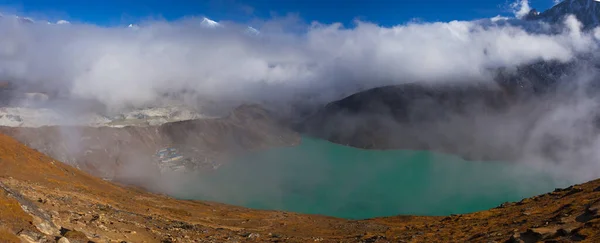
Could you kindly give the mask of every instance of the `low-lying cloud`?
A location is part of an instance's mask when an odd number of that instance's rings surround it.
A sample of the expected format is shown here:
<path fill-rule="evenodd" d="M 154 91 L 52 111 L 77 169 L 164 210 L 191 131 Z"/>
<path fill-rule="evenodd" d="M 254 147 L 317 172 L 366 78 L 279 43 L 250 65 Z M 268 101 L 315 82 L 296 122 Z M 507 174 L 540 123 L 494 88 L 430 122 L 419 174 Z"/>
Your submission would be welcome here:
<path fill-rule="evenodd" d="M 511 70 L 517 67 L 542 61 L 574 62 L 597 52 L 600 29 L 583 31 L 581 23 L 574 16 L 569 16 L 555 26 L 545 23 L 498 17 L 480 20 L 425 23 L 410 23 L 387 27 L 360 21 L 348 28 L 338 24 L 312 23 L 308 25 L 298 24 L 298 17 L 280 18 L 260 22 L 259 34 L 248 33 L 246 24 L 222 21 L 222 28 L 208 28 L 201 24 L 202 18 L 186 18 L 174 21 L 150 21 L 127 27 L 108 27 L 76 23 L 48 24 L 44 22 L 24 23 L 5 16 L 0 22 L 0 81 L 6 80 L 35 91 L 54 91 L 67 98 L 97 100 L 110 110 L 157 105 L 168 94 L 218 103 L 226 101 L 283 104 L 298 102 L 312 102 L 323 104 L 354 92 L 385 85 L 419 82 L 434 84 L 492 82 L 498 69 Z M 515 153 L 515 162 L 531 165 L 554 175 L 557 180 L 567 180 L 572 183 L 600 177 L 599 157 L 600 137 L 597 132 L 598 100 L 578 90 L 563 97 L 549 95 L 501 113 L 490 114 L 485 108 L 475 110 L 468 116 L 457 116 L 423 128 L 435 140 L 447 139 L 448 143 L 491 155 Z M 124 177 L 138 178 L 152 162 L 130 151 L 132 155 L 121 169 Z M 141 182 L 171 194 L 179 192 L 181 185 L 196 178 L 158 179 Z M 593 82 L 599 73 L 586 64 L 574 69 L 578 77 L 562 77 L 565 83 L 585 84 Z M 77 139 L 82 135 L 66 132 L 61 138 L 72 145 L 72 154 L 83 151 Z M 514 6 L 516 17 L 521 18 L 530 12 L 528 0 Z M 200 189 L 217 192 L 228 189 L 221 186 Z M 526 186 L 533 188 L 547 182 L 533 182 Z M 277 177 L 269 186 L 278 187 L 281 183 Z M 239 178 L 231 178 L 230 184 L 240 183 Z M 385 131 L 385 135 L 392 136 L 398 131 Z M 310 167 L 315 171 L 327 171 L 318 167 Z M 349 124 L 334 123 L 339 128 Z M 402 128 L 415 131 L 414 127 L 406 126 Z M 116 144 L 111 140 L 101 144 Z M 417 131 L 419 138 L 427 137 Z"/>
<path fill-rule="evenodd" d="M 264 22 L 260 35 L 247 35 L 245 25 L 229 22 L 222 28 L 210 28 L 200 25 L 201 19 L 187 18 L 175 21 L 151 21 L 140 24 L 140 28 L 106 27 L 84 24 L 71 24 L 21 23 L 5 16 L 0 23 L 0 78 L 19 83 L 36 83 L 46 88 L 58 90 L 68 97 L 98 100 L 112 109 L 134 106 L 153 105 L 163 94 L 185 91 L 203 99 L 215 101 L 227 100 L 262 101 L 268 100 L 291 101 L 297 94 L 310 95 L 321 102 L 330 101 L 352 92 L 383 85 L 410 82 L 453 82 L 490 80 L 494 69 L 501 67 L 513 67 L 542 60 L 570 61 L 580 54 L 597 50 L 597 35 L 581 32 L 581 24 L 573 17 L 567 17 L 560 33 L 533 33 L 520 26 L 501 20 L 458 21 L 429 23 L 411 23 L 385 28 L 369 22 L 356 22 L 355 26 L 345 27 L 338 23 L 328 24 L 314 23 L 299 32 L 294 24 L 295 31 L 286 31 L 285 24 L 293 22 L 280 19 Z"/>

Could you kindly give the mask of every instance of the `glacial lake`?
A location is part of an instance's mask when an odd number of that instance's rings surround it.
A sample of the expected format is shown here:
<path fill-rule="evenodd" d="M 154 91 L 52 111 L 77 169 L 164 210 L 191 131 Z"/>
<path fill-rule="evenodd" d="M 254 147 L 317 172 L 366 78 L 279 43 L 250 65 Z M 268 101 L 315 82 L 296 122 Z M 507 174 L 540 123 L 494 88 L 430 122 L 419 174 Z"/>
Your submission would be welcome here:
<path fill-rule="evenodd" d="M 297 147 L 277 148 L 248 154 L 222 166 L 213 173 L 197 176 L 187 182 L 175 196 L 179 198 L 213 201 L 259 209 L 280 210 L 302 213 L 324 215 L 352 219 L 360 219 L 399 215 L 446 215 L 467 213 L 489 209 L 508 201 L 518 201 L 524 198 L 552 191 L 560 185 L 549 176 L 523 165 L 513 163 L 466 161 L 457 156 L 432 152 L 399 150 L 391 151 L 363 150 L 331 143 L 327 141 L 304 137 L 302 143 Z"/>

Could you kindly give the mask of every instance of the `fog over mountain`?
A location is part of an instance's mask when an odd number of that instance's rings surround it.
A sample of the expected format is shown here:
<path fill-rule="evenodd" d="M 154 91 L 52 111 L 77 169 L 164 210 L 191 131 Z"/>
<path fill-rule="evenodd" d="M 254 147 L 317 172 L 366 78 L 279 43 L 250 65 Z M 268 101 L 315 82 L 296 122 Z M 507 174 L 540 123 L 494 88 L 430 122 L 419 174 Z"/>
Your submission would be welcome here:
<path fill-rule="evenodd" d="M 206 113 L 225 114 L 239 104 L 258 103 L 288 121 L 299 122 L 299 130 L 343 144 L 368 148 L 431 149 L 454 153 L 468 158 L 539 162 L 544 169 L 550 163 L 565 166 L 559 172 L 569 178 L 594 178 L 600 176 L 600 168 L 596 169 L 596 144 L 600 144 L 594 125 L 596 120 L 597 56 L 600 30 L 592 20 L 594 11 L 582 10 L 585 3 L 597 6 L 595 1 L 566 1 L 545 12 L 532 11 L 527 0 L 513 4 L 515 17 L 498 16 L 479 20 L 424 23 L 412 22 L 389 27 L 358 21 L 351 26 L 334 23 L 305 23 L 293 15 L 264 21 L 260 27 L 223 20 L 216 21 L 205 17 L 188 17 L 173 21 L 154 20 L 123 26 L 109 27 L 75 22 L 58 24 L 6 15 L 0 21 L 0 50 L 0 79 L 9 83 L 12 91 L 29 93 L 42 92 L 46 95 L 40 106 L 62 112 L 48 126 L 80 117 L 79 112 L 94 111 L 109 115 L 123 112 L 136 118 L 139 113 L 128 113 L 127 109 L 186 105 L 194 110 L 189 117 L 210 117 Z M 374 112 L 389 126 L 363 126 L 353 117 L 329 118 L 340 110 L 355 109 L 360 121 L 371 119 Z M 360 92 L 384 86 L 397 87 L 384 91 L 350 97 L 374 97 L 385 100 L 386 109 L 371 106 L 370 98 L 330 103 Z M 403 89 L 417 85 L 409 100 L 389 90 Z M 491 108 L 479 96 L 499 97 L 500 106 Z M 9 114 L 2 118 L 13 123 L 38 125 L 44 122 L 23 123 Z M 171 121 L 171 114 L 161 113 L 154 120 Z M 21 99 L 5 98 L 10 105 L 22 105 Z M 96 117 L 100 124 L 114 124 L 113 120 Z M 371 138 L 372 134 L 384 135 L 376 144 Z M 338 104 L 353 104 L 336 110 Z M 17 110 L 38 118 L 28 110 Z M 399 131 L 412 131 L 411 136 Z M 434 119 L 425 124 L 422 119 Z M 314 125 L 322 130 L 311 130 Z"/>
<path fill-rule="evenodd" d="M 567 16 L 556 23 L 560 32 L 540 33 L 547 24 L 536 21 L 526 23 L 517 19 L 499 20 L 452 21 L 445 23 L 411 23 L 389 27 L 382 27 L 372 23 L 358 21 L 352 26 L 343 26 L 338 23 L 302 23 L 290 15 L 288 18 L 267 20 L 258 28 L 260 35 L 247 34 L 248 25 L 222 21 L 224 28 L 206 28 L 206 19 L 190 17 L 174 21 L 150 21 L 138 24 L 140 28 L 108 27 L 74 23 L 70 24 L 50 25 L 43 21 L 25 22 L 4 16 L 0 22 L 0 30 L 4 33 L 0 38 L 0 79 L 46 91 L 50 90 L 70 98 L 96 100 L 115 111 L 127 106 L 151 106 L 168 94 L 214 101 L 267 102 L 276 101 L 283 103 L 309 99 L 322 105 L 355 92 L 379 86 L 412 82 L 444 83 L 457 82 L 486 82 L 491 80 L 498 68 L 512 68 L 541 61 L 571 62 L 580 56 L 589 55 L 598 49 L 596 29 L 582 32 L 582 23 L 574 17 Z M 539 27 L 535 33 L 530 31 L 532 25 Z M 300 25 L 304 31 L 296 31 Z"/>

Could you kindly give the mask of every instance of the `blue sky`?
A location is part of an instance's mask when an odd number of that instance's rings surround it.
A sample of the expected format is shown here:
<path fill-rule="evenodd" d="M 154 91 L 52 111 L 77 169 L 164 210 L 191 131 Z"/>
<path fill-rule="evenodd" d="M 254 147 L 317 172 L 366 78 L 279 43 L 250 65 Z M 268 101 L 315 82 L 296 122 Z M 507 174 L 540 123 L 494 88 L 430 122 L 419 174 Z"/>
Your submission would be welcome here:
<path fill-rule="evenodd" d="M 283 16 L 289 13 L 298 14 L 306 22 L 317 21 L 325 23 L 341 22 L 348 26 L 357 18 L 387 26 L 403 23 L 416 18 L 425 21 L 469 20 L 479 18 L 492 17 L 498 15 L 511 15 L 508 6 L 514 0 L 376 0 L 215 0 L 60 0 L 24 0 L 16 1 L 0 0 L 0 4 L 5 10 L 19 13 L 37 18 L 43 18 L 53 20 L 61 19 L 105 25 L 120 25 L 138 21 L 149 18 L 164 18 L 168 20 L 176 19 L 186 16 L 200 16 L 205 15 L 216 20 L 230 20 L 242 22 L 248 22 L 254 19 L 269 19 L 273 16 Z M 532 7 L 543 10 L 553 6 L 553 0 L 529 0 Z"/>

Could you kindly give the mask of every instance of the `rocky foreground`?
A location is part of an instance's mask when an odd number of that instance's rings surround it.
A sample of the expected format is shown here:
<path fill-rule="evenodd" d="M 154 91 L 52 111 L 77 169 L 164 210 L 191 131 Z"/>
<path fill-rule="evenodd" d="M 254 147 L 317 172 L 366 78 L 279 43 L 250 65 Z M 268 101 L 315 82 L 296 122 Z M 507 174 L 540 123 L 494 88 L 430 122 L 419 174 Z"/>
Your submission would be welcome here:
<path fill-rule="evenodd" d="M 568 242 L 573 241 L 600 242 L 600 180 L 593 181 L 514 203 L 508 203 L 490 210 L 471 214 L 435 217 L 402 216 L 355 221 L 312 215 L 303 215 L 292 213 L 254 210 L 208 202 L 176 200 L 165 196 L 148 193 L 135 188 L 121 186 L 99 179 L 44 155 L 4 135 L 0 135 L 0 236 L 0 242 L 537 242 Z"/>

